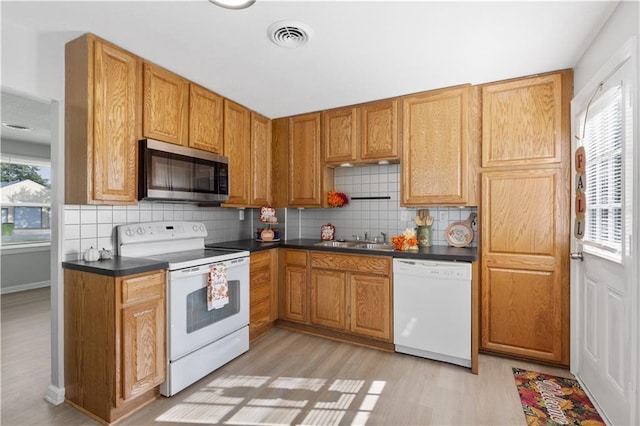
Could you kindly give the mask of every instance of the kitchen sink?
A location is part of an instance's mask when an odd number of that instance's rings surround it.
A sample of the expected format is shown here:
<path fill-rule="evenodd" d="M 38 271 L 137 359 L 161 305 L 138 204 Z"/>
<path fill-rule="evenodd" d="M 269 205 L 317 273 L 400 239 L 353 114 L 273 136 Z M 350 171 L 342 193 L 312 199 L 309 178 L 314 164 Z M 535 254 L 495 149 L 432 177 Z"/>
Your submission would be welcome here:
<path fill-rule="evenodd" d="M 357 241 L 322 241 L 324 242 L 315 243 L 314 246 L 344 248 L 365 250 L 380 251 L 394 251 L 395 249 L 394 245 L 390 244 L 378 243 L 363 242 Z"/>
<path fill-rule="evenodd" d="M 394 251 L 396 247 L 392 244 L 376 243 L 356 243 L 356 246 L 353 248 L 370 250 L 389 251 Z"/>

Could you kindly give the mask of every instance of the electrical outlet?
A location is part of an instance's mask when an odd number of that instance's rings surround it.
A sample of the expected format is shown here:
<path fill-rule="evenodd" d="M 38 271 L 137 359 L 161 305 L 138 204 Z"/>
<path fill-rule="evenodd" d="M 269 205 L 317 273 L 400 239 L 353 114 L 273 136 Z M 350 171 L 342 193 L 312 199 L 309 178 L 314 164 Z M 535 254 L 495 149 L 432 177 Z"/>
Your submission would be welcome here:
<path fill-rule="evenodd" d="M 239 220 L 241 221 L 245 220 L 245 211 L 243 209 L 239 209 Z"/>
<path fill-rule="evenodd" d="M 446 222 L 448 220 L 448 216 L 446 211 L 440 211 L 439 214 L 439 221 L 442 222 Z"/>

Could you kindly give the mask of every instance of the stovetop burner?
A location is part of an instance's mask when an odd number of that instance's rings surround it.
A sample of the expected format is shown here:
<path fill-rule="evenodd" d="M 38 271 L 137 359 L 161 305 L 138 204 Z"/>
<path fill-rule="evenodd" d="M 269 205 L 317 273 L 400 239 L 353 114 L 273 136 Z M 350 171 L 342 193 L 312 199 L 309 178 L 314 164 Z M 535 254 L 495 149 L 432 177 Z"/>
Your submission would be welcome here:
<path fill-rule="evenodd" d="M 120 256 L 142 258 L 165 261 L 169 263 L 169 270 L 174 270 L 204 265 L 249 256 L 249 252 L 230 249 L 209 249 L 204 247 L 204 240 L 208 234 L 205 226 L 201 223 L 178 221 L 168 222 L 151 222 L 127 224 L 118 226 L 117 230 L 118 242 L 118 251 Z"/>

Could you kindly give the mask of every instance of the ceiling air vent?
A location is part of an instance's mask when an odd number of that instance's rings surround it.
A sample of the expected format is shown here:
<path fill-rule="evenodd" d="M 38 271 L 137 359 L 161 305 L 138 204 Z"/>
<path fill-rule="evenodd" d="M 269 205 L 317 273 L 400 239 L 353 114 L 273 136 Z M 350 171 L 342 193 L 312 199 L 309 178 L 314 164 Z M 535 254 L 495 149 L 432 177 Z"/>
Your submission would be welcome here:
<path fill-rule="evenodd" d="M 267 31 L 268 36 L 273 42 L 279 46 L 287 48 L 295 48 L 300 47 L 309 41 L 313 33 L 310 27 L 302 23 L 294 21 L 278 21 L 270 25 Z"/>

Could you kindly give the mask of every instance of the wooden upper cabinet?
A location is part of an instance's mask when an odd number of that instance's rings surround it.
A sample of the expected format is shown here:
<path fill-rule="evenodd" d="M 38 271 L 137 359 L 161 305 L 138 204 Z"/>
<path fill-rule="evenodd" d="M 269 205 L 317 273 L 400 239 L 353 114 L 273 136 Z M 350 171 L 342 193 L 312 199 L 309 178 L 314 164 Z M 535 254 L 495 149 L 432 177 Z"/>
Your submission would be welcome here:
<path fill-rule="evenodd" d="M 389 99 L 366 104 L 361 107 L 361 124 L 360 155 L 363 160 L 391 160 L 399 158 L 398 129 L 398 99 Z"/>
<path fill-rule="evenodd" d="M 469 114 L 470 84 L 412 95 L 403 98 L 403 133 L 401 175 L 401 205 L 407 206 L 418 205 L 463 205 L 467 204 L 468 182 Z"/>
<path fill-rule="evenodd" d="M 344 163 L 369 163 L 381 160 L 395 160 L 399 159 L 398 138 L 398 99 L 390 99 L 364 104 L 359 106 L 334 109 L 322 113 L 323 126 L 324 158 L 325 163 L 333 165 Z"/>
<path fill-rule="evenodd" d="M 223 153 L 224 129 L 223 114 L 224 106 L 223 97 L 192 83 L 189 86 L 189 122 L 188 143 L 189 147 L 203 150 L 219 154 Z"/>
<path fill-rule="evenodd" d="M 224 155 L 228 157 L 229 161 L 229 198 L 225 205 L 236 205 L 245 206 L 249 204 L 249 193 L 251 166 L 251 115 L 248 109 L 225 98 L 224 105 L 224 138 L 225 142 L 224 151 Z"/>
<path fill-rule="evenodd" d="M 271 120 L 252 111 L 251 116 L 251 171 L 250 205 L 258 207 L 271 204 L 271 151 L 272 129 Z"/>
<path fill-rule="evenodd" d="M 496 167 L 559 163 L 561 158 L 563 132 L 562 125 L 562 109 L 563 93 L 561 72 L 545 75 L 485 85 L 482 89 L 482 167 Z"/>
<path fill-rule="evenodd" d="M 359 110 L 356 108 L 349 107 L 326 111 L 322 113 L 322 117 L 324 129 L 324 161 L 327 163 L 337 163 L 354 162 L 357 160 L 359 131 Z"/>
<path fill-rule="evenodd" d="M 96 37 L 89 33 L 66 44 L 65 54 L 65 204 L 137 204 L 137 142 L 140 137 L 141 99 L 141 67 L 139 59 L 134 55 Z"/>
<path fill-rule="evenodd" d="M 288 193 L 289 197 L 288 204 L 292 207 L 317 207 L 326 205 L 326 197 L 325 192 L 333 188 L 333 172 L 324 167 L 321 155 L 321 113 L 310 113 L 289 118 L 289 138 L 288 142 L 289 164 L 289 189 Z"/>
<path fill-rule="evenodd" d="M 188 144 L 188 130 L 189 82 L 183 78 L 167 70 L 150 63 L 144 62 L 144 109 L 143 132 L 144 137 L 185 146 Z"/>

